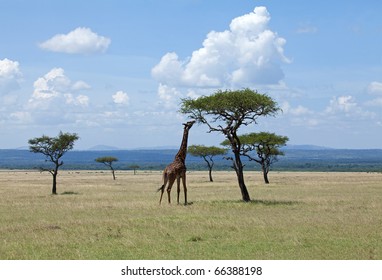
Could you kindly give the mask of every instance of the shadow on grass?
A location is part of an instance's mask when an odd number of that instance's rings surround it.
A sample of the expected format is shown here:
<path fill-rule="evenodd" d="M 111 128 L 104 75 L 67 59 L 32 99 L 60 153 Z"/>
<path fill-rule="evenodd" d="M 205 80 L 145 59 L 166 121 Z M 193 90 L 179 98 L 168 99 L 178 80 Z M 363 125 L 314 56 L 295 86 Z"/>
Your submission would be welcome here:
<path fill-rule="evenodd" d="M 286 201 L 268 200 L 253 200 L 249 203 L 258 204 L 260 204 L 268 206 L 272 206 L 283 205 L 289 206 L 299 204 L 302 202 L 294 201 Z"/>
<path fill-rule="evenodd" d="M 241 204 L 245 205 L 247 204 L 252 205 L 256 205 L 275 206 L 290 206 L 300 204 L 302 203 L 298 201 L 293 201 L 273 200 L 268 200 L 256 199 L 248 202 L 244 202 L 243 200 L 231 200 L 215 201 L 212 203 L 217 204 Z"/>
<path fill-rule="evenodd" d="M 70 191 L 66 191 L 62 193 L 60 194 L 62 195 L 78 195 L 81 193 Z"/>

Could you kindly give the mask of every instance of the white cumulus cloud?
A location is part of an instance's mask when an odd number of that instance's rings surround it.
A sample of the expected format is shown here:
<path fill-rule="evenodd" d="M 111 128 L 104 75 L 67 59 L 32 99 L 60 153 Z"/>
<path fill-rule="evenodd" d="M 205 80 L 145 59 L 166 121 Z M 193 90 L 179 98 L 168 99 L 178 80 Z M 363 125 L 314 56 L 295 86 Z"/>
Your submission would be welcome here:
<path fill-rule="evenodd" d="M 78 106 L 87 106 L 89 102 L 89 97 L 82 95 L 77 96 L 73 93 L 77 90 L 90 87 L 89 85 L 82 81 L 78 81 L 74 83 L 65 75 L 64 69 L 60 68 L 53 68 L 47 73 L 41 77 L 40 77 L 33 83 L 34 89 L 32 96 L 29 100 L 29 106 L 32 108 L 38 108 L 43 109 L 49 108 L 53 101 L 56 105 L 61 106 L 64 104 L 69 104 Z"/>
<path fill-rule="evenodd" d="M 32 94 L 27 103 L 23 106 L 22 110 L 19 110 L 11 115 L 12 121 L 22 123 L 35 123 L 41 125 L 55 126 L 71 124 L 76 125 L 88 116 L 91 108 L 90 103 L 90 98 L 78 92 L 91 86 L 83 81 L 78 81 L 72 82 L 65 72 L 63 68 L 53 68 L 42 76 L 36 79 L 33 85 L 34 89 Z"/>
<path fill-rule="evenodd" d="M 72 54 L 80 54 L 97 53 L 101 53 L 106 51 L 111 42 L 109 38 L 94 33 L 90 28 L 80 27 L 72 31 L 67 34 L 58 34 L 54 36 L 50 39 L 38 45 L 43 49 L 54 52 L 60 52 Z"/>
<path fill-rule="evenodd" d="M 158 95 L 159 97 L 162 101 L 165 106 L 169 108 L 171 107 L 175 107 L 178 105 L 176 101 L 180 97 L 182 96 L 181 92 L 175 87 L 172 87 L 165 84 L 160 83 L 158 87 Z"/>
<path fill-rule="evenodd" d="M 170 88 L 175 87 L 204 88 L 213 87 L 241 87 L 257 85 L 261 84 L 266 85 L 277 84 L 284 78 L 284 74 L 281 68 L 281 64 L 290 62 L 284 54 L 284 47 L 286 40 L 278 36 L 278 34 L 269 29 L 270 15 L 265 7 L 256 7 L 253 12 L 233 19 L 229 27 L 229 29 L 221 32 L 211 31 L 207 36 L 203 43 L 203 47 L 194 51 L 189 59 L 181 60 L 176 53 L 168 53 L 164 55 L 160 61 L 152 70 L 152 76 L 162 84 Z M 168 99 L 168 94 L 163 96 Z"/>
<path fill-rule="evenodd" d="M 72 105 L 87 107 L 89 104 L 89 97 L 84 95 L 73 96 L 75 95 L 68 93 L 64 95 L 67 104 L 74 104 Z"/>
<path fill-rule="evenodd" d="M 10 60 L 11 59 L 6 58 L 1 60 L 0 61 L 0 94 L 7 94 L 13 90 L 19 88 L 19 83 L 22 76 L 22 74 L 19 67 L 19 62 Z"/>
<path fill-rule="evenodd" d="M 373 94 L 382 95 L 382 84 L 381 82 L 377 82 L 375 81 L 370 83 L 367 89 L 369 93 Z"/>
<path fill-rule="evenodd" d="M 369 118 L 367 119 L 372 119 L 377 115 L 373 112 L 369 111 L 365 109 L 362 105 L 358 104 L 354 97 L 349 95 L 344 96 L 333 97 L 330 102 L 325 111 L 325 114 L 337 115 L 338 118 L 342 114 L 348 117 L 359 118 L 364 119 Z"/>
<path fill-rule="evenodd" d="M 19 68 L 19 62 L 10 60 L 11 59 L 4 58 L 6 59 L 0 60 L 0 78 L 3 79 L 10 79 L 17 78 L 21 76 L 21 72 Z"/>
<path fill-rule="evenodd" d="M 47 99 L 59 96 L 62 91 L 67 91 L 71 84 L 70 80 L 66 77 L 62 68 L 54 68 L 51 70 L 42 77 L 38 78 L 34 83 L 34 87 L 33 98 L 36 99 Z"/>
<path fill-rule="evenodd" d="M 113 95 L 112 96 L 114 103 L 121 105 L 128 105 L 129 103 L 129 98 L 128 94 L 122 91 L 118 91 Z"/>
<path fill-rule="evenodd" d="M 86 90 L 91 89 L 91 86 L 86 83 L 87 82 L 82 81 L 78 81 L 76 82 L 72 85 L 72 89 L 77 91 L 78 90 Z"/>
<path fill-rule="evenodd" d="M 311 115 L 313 112 L 307 108 L 301 105 L 296 106 L 298 107 L 293 107 L 289 104 L 290 103 L 286 101 L 281 104 L 281 106 L 282 112 L 285 114 L 289 114 L 295 116 Z"/>
<path fill-rule="evenodd" d="M 329 101 L 331 102 L 325 111 L 329 113 L 342 112 L 348 113 L 355 110 L 358 106 L 355 100 L 352 96 L 348 95 L 349 96 L 343 96 L 335 97 Z"/>
<path fill-rule="evenodd" d="M 370 107 L 382 107 L 382 83 L 380 82 L 374 81 L 369 84 L 367 88 L 367 92 L 371 95 L 375 97 L 375 98 L 366 102 L 365 104 Z"/>

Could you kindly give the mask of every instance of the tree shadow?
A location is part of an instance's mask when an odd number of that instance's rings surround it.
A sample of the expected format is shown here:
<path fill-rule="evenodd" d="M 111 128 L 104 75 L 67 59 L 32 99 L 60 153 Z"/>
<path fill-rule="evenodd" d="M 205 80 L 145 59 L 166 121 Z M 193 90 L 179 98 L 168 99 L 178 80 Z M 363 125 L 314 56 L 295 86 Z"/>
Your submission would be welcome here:
<path fill-rule="evenodd" d="M 267 206 L 279 206 L 277 205 L 286 206 L 290 206 L 302 203 L 297 201 L 292 201 L 274 200 L 268 200 L 254 199 L 256 200 L 252 200 L 248 203 L 257 204 L 259 204 Z"/>
<path fill-rule="evenodd" d="M 255 205 L 274 206 L 290 206 L 300 204 L 302 203 L 298 201 L 274 200 L 258 199 L 257 199 L 255 199 L 248 202 L 246 202 L 242 200 L 229 200 L 217 201 L 213 201 L 213 203 L 218 204 L 244 204 Z"/>
<path fill-rule="evenodd" d="M 62 195 L 78 195 L 81 193 L 70 191 L 66 191 L 62 193 L 60 194 Z"/>

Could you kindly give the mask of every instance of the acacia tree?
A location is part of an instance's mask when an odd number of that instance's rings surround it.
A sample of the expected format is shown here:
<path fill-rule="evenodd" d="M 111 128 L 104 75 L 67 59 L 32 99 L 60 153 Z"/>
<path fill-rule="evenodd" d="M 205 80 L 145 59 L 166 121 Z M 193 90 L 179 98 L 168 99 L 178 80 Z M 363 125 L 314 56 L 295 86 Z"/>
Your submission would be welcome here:
<path fill-rule="evenodd" d="M 242 196 L 243 201 L 247 202 L 251 200 L 244 180 L 243 167 L 240 155 L 242 145 L 238 135 L 238 130 L 242 125 L 247 126 L 251 124 L 256 124 L 258 117 L 263 116 L 275 115 L 280 110 L 274 100 L 265 94 L 261 94 L 248 88 L 234 91 L 229 90 L 223 91 L 218 90 L 215 94 L 208 96 L 203 96 L 196 99 L 187 98 L 182 100 L 180 112 L 188 115 L 188 117 L 208 126 L 210 132 L 219 132 L 225 135 L 230 144 L 232 151 L 234 155 L 233 159 L 233 167 L 237 175 L 238 183 Z"/>
<path fill-rule="evenodd" d="M 286 145 L 286 143 L 289 139 L 288 137 L 276 135 L 275 133 L 263 132 L 258 133 L 252 133 L 246 134 L 239 136 L 242 146 L 241 154 L 249 159 L 249 160 L 254 161 L 260 164 L 262 171 L 265 184 L 269 184 L 268 174 L 270 170 L 272 164 L 278 161 L 278 156 L 284 155 L 284 152 L 280 150 L 281 147 Z M 226 139 L 221 145 L 230 145 Z M 253 151 L 256 154 L 253 157 Z"/>
<path fill-rule="evenodd" d="M 103 156 L 105 157 L 100 157 L 94 160 L 97 162 L 102 163 L 109 167 L 111 170 L 114 181 L 116 179 L 115 175 L 115 171 L 112 165 L 114 161 L 115 162 L 119 160 L 115 157 L 109 156 Z"/>
<path fill-rule="evenodd" d="M 29 148 L 31 152 L 44 154 L 47 162 L 48 161 L 52 162 L 54 165 L 53 169 L 40 168 L 41 171 L 47 171 L 51 173 L 53 177 L 52 194 L 57 194 L 56 190 L 57 182 L 57 176 L 59 167 L 65 163 L 59 160 L 65 153 L 73 148 L 75 141 L 79 139 L 78 134 L 63 133 L 61 130 L 57 137 L 51 137 L 44 135 L 41 137 L 34 138 L 29 140 L 28 142 L 30 146 Z"/>
<path fill-rule="evenodd" d="M 201 157 L 202 157 L 207 164 L 209 171 L 209 176 L 210 182 L 213 182 L 212 173 L 212 169 L 214 165 L 213 157 L 219 155 L 223 155 L 227 153 L 227 149 L 217 147 L 213 146 L 196 145 L 192 145 L 188 147 L 188 153 L 189 153 L 194 156 Z"/>
<path fill-rule="evenodd" d="M 140 166 L 136 164 L 133 164 L 128 167 L 132 169 L 133 169 L 134 173 L 135 176 L 136 174 L 136 170 L 140 168 Z"/>

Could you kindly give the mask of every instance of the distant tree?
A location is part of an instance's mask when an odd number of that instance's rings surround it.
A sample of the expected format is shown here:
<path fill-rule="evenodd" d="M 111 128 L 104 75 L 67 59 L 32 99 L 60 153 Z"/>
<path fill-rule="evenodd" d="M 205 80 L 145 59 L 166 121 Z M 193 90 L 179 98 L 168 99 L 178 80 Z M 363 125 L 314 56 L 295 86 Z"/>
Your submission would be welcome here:
<path fill-rule="evenodd" d="M 275 133 L 263 132 L 259 133 L 254 133 L 246 134 L 241 136 L 243 147 L 243 155 L 247 157 L 251 160 L 258 162 L 261 166 L 265 183 L 269 184 L 268 174 L 270 170 L 272 164 L 278 161 L 278 156 L 283 156 L 284 152 L 279 149 L 285 145 L 289 138 L 285 136 L 276 135 Z M 253 150 L 256 154 L 257 158 L 253 157 L 251 153 Z"/>
<path fill-rule="evenodd" d="M 278 161 L 278 157 L 285 154 L 279 149 L 287 144 L 286 143 L 289 139 L 288 137 L 276 135 L 275 133 L 263 132 L 258 133 L 251 133 L 239 136 L 241 143 L 241 154 L 246 157 L 250 160 L 258 163 L 261 165 L 264 181 L 267 184 L 269 184 L 268 174 L 270 170 L 272 164 Z M 231 144 L 227 141 L 223 141 L 222 146 Z"/>
<path fill-rule="evenodd" d="M 115 162 L 119 160 L 115 157 L 109 156 L 103 156 L 105 157 L 100 157 L 94 160 L 97 162 L 102 163 L 109 167 L 111 170 L 114 181 L 116 179 L 115 175 L 115 171 L 112 165 L 114 161 Z"/>
<path fill-rule="evenodd" d="M 241 147 L 241 143 L 237 133 L 241 126 L 248 126 L 252 124 L 256 124 L 258 117 L 263 116 L 275 115 L 280 110 L 274 100 L 270 97 L 264 94 L 259 93 L 250 89 L 232 91 L 218 91 L 214 94 L 209 96 L 203 96 L 196 99 L 187 98 L 182 100 L 180 112 L 188 115 L 188 117 L 195 120 L 200 123 L 205 124 L 209 127 L 209 132 L 219 132 L 225 135 L 225 136 L 230 143 L 230 147 L 234 155 L 232 159 L 243 201 L 247 202 L 251 200 L 245 183 L 243 171 L 243 166 L 240 155 Z"/>
<path fill-rule="evenodd" d="M 213 157 L 219 155 L 223 155 L 227 153 L 227 149 L 217 147 L 213 146 L 196 145 L 192 145 L 188 147 L 188 151 L 191 155 L 199 157 L 202 157 L 207 164 L 209 171 L 209 176 L 210 182 L 213 182 L 212 173 L 212 169 L 214 165 Z"/>
<path fill-rule="evenodd" d="M 77 134 L 64 133 L 60 131 L 59 135 L 56 137 L 51 137 L 44 135 L 41 137 L 34 138 L 29 140 L 28 142 L 30 146 L 29 148 L 31 152 L 44 154 L 47 162 L 48 160 L 54 164 L 54 169 L 39 168 L 43 171 L 47 171 L 51 173 L 53 177 L 52 194 L 57 194 L 56 190 L 57 182 L 57 176 L 59 167 L 65 163 L 59 160 L 65 153 L 73 148 L 75 141 L 79 139 Z"/>
<path fill-rule="evenodd" d="M 134 175 L 136 175 L 136 170 L 140 168 L 140 166 L 135 164 L 133 164 L 128 167 L 134 170 Z"/>

